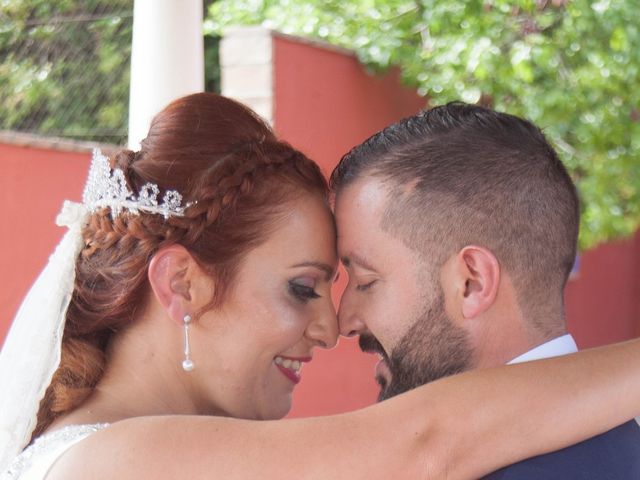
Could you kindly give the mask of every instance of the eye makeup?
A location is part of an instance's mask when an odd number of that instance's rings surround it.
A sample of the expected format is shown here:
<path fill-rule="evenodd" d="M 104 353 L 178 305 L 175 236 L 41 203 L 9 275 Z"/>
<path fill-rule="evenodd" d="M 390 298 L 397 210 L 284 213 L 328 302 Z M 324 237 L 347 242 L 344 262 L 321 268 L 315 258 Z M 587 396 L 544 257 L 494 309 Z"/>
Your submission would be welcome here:
<path fill-rule="evenodd" d="M 306 304 L 309 300 L 320 298 L 320 295 L 315 290 L 315 280 L 310 277 L 300 277 L 302 278 L 297 278 L 288 282 L 288 289 L 290 294 L 299 301 Z"/>

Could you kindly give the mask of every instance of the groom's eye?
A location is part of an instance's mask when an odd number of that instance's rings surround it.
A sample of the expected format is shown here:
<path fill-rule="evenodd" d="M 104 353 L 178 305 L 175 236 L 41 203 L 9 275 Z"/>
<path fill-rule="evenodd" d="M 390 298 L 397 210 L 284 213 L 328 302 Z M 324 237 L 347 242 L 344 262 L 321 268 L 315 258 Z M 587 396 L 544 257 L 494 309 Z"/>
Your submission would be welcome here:
<path fill-rule="evenodd" d="M 376 282 L 376 280 L 374 280 L 370 282 L 365 284 L 360 284 L 356 285 L 356 290 L 361 292 L 370 289 Z"/>

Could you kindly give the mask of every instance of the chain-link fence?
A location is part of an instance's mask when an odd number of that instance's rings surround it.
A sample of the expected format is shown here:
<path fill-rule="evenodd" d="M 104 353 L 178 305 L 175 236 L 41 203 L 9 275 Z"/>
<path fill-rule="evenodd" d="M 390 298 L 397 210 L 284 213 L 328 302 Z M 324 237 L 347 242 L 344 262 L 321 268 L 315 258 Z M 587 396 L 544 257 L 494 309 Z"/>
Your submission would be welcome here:
<path fill-rule="evenodd" d="M 133 20 L 133 0 L 0 0 L 0 129 L 58 137 L 118 144 L 126 143 L 128 115 L 131 47 Z M 218 59 L 219 38 L 210 34 L 204 36 L 205 86 L 206 91 L 220 92 L 220 77 Z M 202 0 L 205 13 L 215 0 Z"/>
<path fill-rule="evenodd" d="M 13 130 L 44 135 L 122 144 L 126 139 L 133 9 L 133 0 L 1 0 L 0 6 L 0 130 Z"/>

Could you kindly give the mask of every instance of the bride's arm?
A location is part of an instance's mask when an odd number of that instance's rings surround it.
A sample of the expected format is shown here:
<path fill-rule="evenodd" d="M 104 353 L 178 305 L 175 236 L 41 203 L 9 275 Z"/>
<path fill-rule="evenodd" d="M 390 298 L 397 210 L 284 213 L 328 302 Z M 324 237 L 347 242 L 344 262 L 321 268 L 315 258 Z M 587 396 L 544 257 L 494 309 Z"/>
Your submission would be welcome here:
<path fill-rule="evenodd" d="M 559 358 L 467 373 L 438 381 L 377 405 L 353 413 L 317 418 L 262 422 L 206 417 L 148 417 L 122 421 L 80 443 L 61 459 L 49 478 L 105 478 L 273 479 L 387 478 L 472 479 L 518 460 L 564 447 L 614 427 L 640 413 L 640 340 Z"/>

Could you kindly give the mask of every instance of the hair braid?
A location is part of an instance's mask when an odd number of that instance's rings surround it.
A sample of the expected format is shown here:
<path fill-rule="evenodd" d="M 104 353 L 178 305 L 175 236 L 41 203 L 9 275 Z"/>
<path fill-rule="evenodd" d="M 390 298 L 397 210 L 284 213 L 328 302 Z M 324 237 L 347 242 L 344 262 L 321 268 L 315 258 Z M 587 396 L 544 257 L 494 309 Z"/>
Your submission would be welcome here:
<path fill-rule="evenodd" d="M 201 178 L 201 196 L 195 205 L 189 209 L 186 215 L 188 222 L 181 222 L 178 218 L 175 223 L 185 223 L 187 231 L 184 236 L 185 243 L 190 244 L 201 235 L 203 230 L 212 226 L 224 215 L 233 215 L 233 207 L 242 196 L 250 194 L 257 180 L 262 177 L 276 174 L 278 169 L 288 167 L 296 171 L 311 183 L 323 176 L 316 164 L 284 142 L 272 141 L 262 141 L 258 142 L 250 142 L 238 146 L 235 151 L 207 170 Z M 200 217 L 200 223 L 191 221 Z"/>
<path fill-rule="evenodd" d="M 278 141 L 263 120 L 239 103 L 213 94 L 195 94 L 176 101 L 155 117 L 140 152 L 121 151 L 114 158 L 111 165 L 122 170 L 131 190 L 138 191 L 147 182 L 156 183 L 162 190 L 178 190 L 191 205 L 182 217 L 175 216 L 165 219 L 161 215 L 122 213 L 113 219 L 108 208 L 94 213 L 83 231 L 85 247 L 77 260 L 75 285 L 67 316 L 62 345 L 61 362 L 40 406 L 35 437 L 45 430 L 55 418 L 76 408 L 90 395 L 106 368 L 106 350 L 113 335 L 137 318 L 137 311 L 144 308 L 149 292 L 147 270 L 151 259 L 160 248 L 177 243 L 183 245 L 216 282 L 211 307 L 222 302 L 243 256 L 262 241 L 278 223 L 279 216 L 296 196 L 306 192 L 327 197 L 327 182 L 316 164 L 286 143 Z"/>

